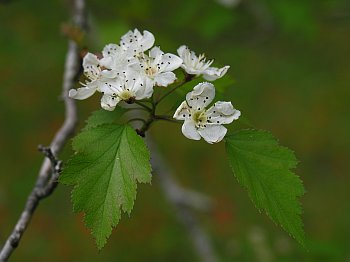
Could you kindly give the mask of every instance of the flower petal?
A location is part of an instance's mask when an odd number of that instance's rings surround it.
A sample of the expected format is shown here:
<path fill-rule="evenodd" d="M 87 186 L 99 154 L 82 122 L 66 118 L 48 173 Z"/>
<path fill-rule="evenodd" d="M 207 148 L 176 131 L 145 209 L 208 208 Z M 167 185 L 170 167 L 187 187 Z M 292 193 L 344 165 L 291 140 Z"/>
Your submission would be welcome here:
<path fill-rule="evenodd" d="M 99 60 L 97 56 L 91 53 L 88 53 L 84 56 L 83 61 L 83 68 L 85 69 L 89 66 L 97 66 L 99 64 Z"/>
<path fill-rule="evenodd" d="M 194 68 L 192 64 L 199 59 L 193 54 L 195 53 L 192 54 L 188 47 L 185 45 L 181 45 L 177 50 L 177 52 L 179 56 L 183 61 L 181 65 L 181 69 L 182 67 L 186 72 L 187 73 L 193 75 L 198 75 L 202 73 L 202 70 L 198 70 L 197 68 Z"/>
<path fill-rule="evenodd" d="M 177 52 L 180 57 L 181 58 L 183 59 L 186 52 L 188 52 L 189 49 L 188 48 L 186 45 L 184 45 L 180 46 L 177 50 Z"/>
<path fill-rule="evenodd" d="M 142 51 L 145 51 L 151 48 L 154 44 L 155 40 L 154 35 L 150 32 L 146 30 L 143 31 L 143 36 L 140 42 L 140 46 Z"/>
<path fill-rule="evenodd" d="M 165 72 L 173 71 L 181 66 L 183 62 L 183 60 L 179 57 L 175 55 L 170 53 L 167 53 L 163 55 L 160 61 L 159 67 L 161 72 Z"/>
<path fill-rule="evenodd" d="M 95 55 L 91 53 L 87 53 L 84 57 L 83 60 L 83 64 L 84 74 L 91 80 L 96 80 L 99 76 L 101 71 L 100 68 L 100 62 L 96 55 Z"/>
<path fill-rule="evenodd" d="M 125 50 L 129 50 L 133 52 L 133 54 L 137 55 L 142 52 L 146 51 L 152 47 L 155 41 L 153 34 L 148 31 L 143 31 L 143 35 L 137 30 L 139 29 L 135 29 L 134 32 L 130 31 L 123 36 L 122 37 L 120 43 L 121 47 Z"/>
<path fill-rule="evenodd" d="M 146 84 L 146 88 L 147 90 L 152 89 L 153 91 L 153 87 L 155 86 L 155 81 L 152 79 L 148 77 L 146 77 L 145 82 Z"/>
<path fill-rule="evenodd" d="M 161 56 L 165 53 L 157 46 L 156 46 L 152 48 L 149 53 L 149 57 L 156 58 L 159 56 Z"/>
<path fill-rule="evenodd" d="M 135 100 L 139 100 L 151 97 L 151 96 L 153 92 L 153 85 L 147 85 L 146 81 L 146 77 L 145 77 L 138 72 L 130 70 L 126 72 L 125 89 L 129 90 L 135 94 Z"/>
<path fill-rule="evenodd" d="M 142 37 L 140 32 L 136 29 L 135 28 L 134 32 L 130 30 L 124 35 L 121 38 L 120 44 L 123 49 L 125 50 L 127 49 L 136 42 L 136 38 L 137 40 Z"/>
<path fill-rule="evenodd" d="M 181 66 L 181 68 L 183 68 L 187 74 L 194 75 L 201 75 L 203 71 L 203 70 L 194 69 L 194 68 L 183 63 Z"/>
<path fill-rule="evenodd" d="M 129 65 L 137 62 L 137 60 L 129 51 L 125 51 L 120 48 L 118 48 L 115 52 L 103 57 L 100 61 L 100 62 L 102 66 L 112 70 L 113 71 L 120 74 L 127 69 Z"/>
<path fill-rule="evenodd" d="M 233 120 L 237 120 L 240 116 L 240 111 L 233 108 L 231 102 L 227 102 L 217 101 L 213 106 L 208 109 L 206 113 L 209 121 L 214 125 L 219 124 L 228 124 L 232 122 Z"/>
<path fill-rule="evenodd" d="M 186 97 L 187 102 L 190 107 L 194 107 L 195 109 L 199 111 L 201 110 L 211 103 L 215 96 L 215 88 L 213 84 L 205 82 L 201 83 L 200 83 L 194 87 L 193 91 L 187 94 Z"/>
<path fill-rule="evenodd" d="M 143 88 L 136 91 L 135 94 L 135 99 L 138 100 L 149 98 L 152 96 L 153 92 L 153 86 L 151 85 L 143 84 Z"/>
<path fill-rule="evenodd" d="M 230 67 L 231 66 L 225 66 L 221 68 L 210 67 L 206 69 L 203 73 L 203 77 L 204 79 L 209 81 L 213 81 L 220 78 L 224 76 Z"/>
<path fill-rule="evenodd" d="M 172 83 L 176 80 L 176 75 L 172 72 L 162 72 L 164 73 L 159 73 L 159 74 L 155 76 L 154 80 L 156 84 L 156 85 L 161 86 L 167 86 Z"/>
<path fill-rule="evenodd" d="M 107 44 L 104 48 L 102 52 L 104 58 L 105 57 L 106 57 L 114 55 L 122 51 L 121 47 L 115 44 L 114 44 L 110 43 L 112 44 Z"/>
<path fill-rule="evenodd" d="M 158 47 L 156 46 L 152 48 L 149 53 L 149 57 L 151 58 L 152 64 L 153 66 L 157 65 L 157 67 L 158 67 L 161 61 L 164 54 L 164 52 Z"/>
<path fill-rule="evenodd" d="M 190 139 L 195 140 L 200 140 L 201 138 L 201 137 L 197 130 L 195 126 L 195 123 L 190 119 L 186 119 L 183 125 L 182 126 L 182 132 L 184 136 Z"/>
<path fill-rule="evenodd" d="M 115 78 L 118 76 L 118 72 L 117 72 L 114 70 L 102 70 L 100 74 L 102 75 L 100 76 L 104 79 L 108 79 Z M 102 79 L 101 81 L 103 81 Z"/>
<path fill-rule="evenodd" d="M 72 98 L 80 100 L 83 100 L 88 98 L 93 95 L 96 91 L 97 87 L 97 85 L 88 85 L 88 86 L 76 89 L 70 89 L 69 92 L 69 97 Z"/>
<path fill-rule="evenodd" d="M 198 133 L 199 133 L 201 137 L 203 137 L 206 142 L 210 143 L 210 144 L 219 142 L 223 139 L 226 134 L 227 130 L 224 126 L 220 125 L 209 125 L 211 126 L 206 126 L 208 127 L 198 129 Z"/>
<path fill-rule="evenodd" d="M 124 90 L 123 86 L 124 84 L 124 83 L 122 79 L 118 79 L 116 80 L 103 82 L 103 84 L 101 81 L 101 84 L 97 90 L 106 95 L 110 95 L 110 96 L 118 94 Z"/>
<path fill-rule="evenodd" d="M 113 67 L 114 61 L 113 57 L 111 56 L 107 56 L 102 58 L 101 58 L 100 62 L 103 67 L 110 69 Z"/>
<path fill-rule="evenodd" d="M 111 96 L 106 94 L 104 94 L 101 99 L 101 107 L 106 110 L 111 111 L 113 111 L 118 103 L 119 103 L 120 99 L 121 98 Z"/>
<path fill-rule="evenodd" d="M 173 116 L 173 118 L 177 119 L 178 120 L 184 120 L 189 117 L 190 113 L 190 110 L 188 105 L 186 101 L 183 101 L 177 109 Z"/>
<path fill-rule="evenodd" d="M 206 61 L 204 54 L 197 56 L 194 51 L 191 51 L 188 47 L 183 45 L 179 47 L 177 51 L 180 57 L 183 61 L 182 65 L 181 66 L 188 74 L 193 75 L 200 75 L 208 69 L 209 67 L 213 62 L 213 60 L 210 60 Z"/>

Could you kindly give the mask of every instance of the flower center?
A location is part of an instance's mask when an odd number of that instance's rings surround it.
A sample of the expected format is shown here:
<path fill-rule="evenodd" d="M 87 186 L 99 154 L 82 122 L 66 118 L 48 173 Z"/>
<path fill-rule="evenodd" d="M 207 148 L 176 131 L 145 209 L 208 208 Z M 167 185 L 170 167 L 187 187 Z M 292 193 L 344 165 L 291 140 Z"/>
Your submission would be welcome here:
<path fill-rule="evenodd" d="M 128 90 L 125 90 L 119 93 L 119 95 L 120 99 L 126 101 L 126 102 L 134 100 L 135 95 L 133 94 L 134 93 Z"/>
<path fill-rule="evenodd" d="M 155 75 L 157 72 L 158 74 L 158 72 L 157 68 L 149 66 L 149 67 L 146 68 L 146 74 L 151 77 Z"/>
<path fill-rule="evenodd" d="M 205 113 L 205 110 L 200 110 L 202 111 L 196 111 L 192 113 L 192 119 L 194 122 L 197 128 L 204 127 L 207 122 L 207 117 Z"/>
<path fill-rule="evenodd" d="M 188 50 L 186 51 L 184 58 L 185 64 L 190 65 L 193 69 L 203 71 L 207 69 L 210 65 L 213 62 L 211 61 L 206 61 L 205 55 L 203 54 L 201 54 L 197 57 Z"/>

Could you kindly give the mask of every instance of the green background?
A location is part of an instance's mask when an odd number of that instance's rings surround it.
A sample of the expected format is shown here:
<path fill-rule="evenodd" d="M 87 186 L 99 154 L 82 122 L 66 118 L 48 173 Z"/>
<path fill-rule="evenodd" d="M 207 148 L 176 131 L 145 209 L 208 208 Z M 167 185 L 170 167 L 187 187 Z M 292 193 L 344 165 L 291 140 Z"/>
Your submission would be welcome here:
<path fill-rule="evenodd" d="M 201 223 L 210 236 L 220 261 L 350 261 L 350 231 L 349 172 L 348 163 L 350 138 L 349 103 L 350 89 L 350 2 L 345 0 L 289 0 L 247 0 L 237 1 L 238 5 L 229 7 L 213 0 L 113 1 L 95 1 L 87 1 L 90 27 L 88 44 L 90 52 L 99 52 L 107 42 L 118 43 L 120 36 L 132 28 L 147 29 L 155 35 L 157 44 L 165 51 L 175 53 L 178 46 L 186 44 L 198 53 L 204 52 L 209 58 L 215 58 L 215 65 L 230 65 L 229 75 L 236 81 L 225 89 L 224 98 L 231 101 L 256 128 L 269 130 L 279 139 L 281 144 L 293 149 L 300 161 L 296 172 L 301 176 L 307 191 L 303 199 L 305 231 L 310 244 L 308 252 L 303 249 L 283 231 L 255 209 L 244 190 L 239 187 L 230 170 L 225 154 L 224 143 L 209 145 L 202 141 L 190 141 L 183 136 L 178 125 L 158 123 L 152 127 L 151 134 L 176 174 L 179 183 L 209 196 L 213 201 L 213 207 L 208 213 L 197 213 Z M 62 24 L 69 21 L 69 1 L 10 1 L 0 1 L 0 171 L 0 244 L 6 239 L 19 215 L 36 178 L 43 157 L 36 149 L 38 144 L 48 145 L 63 119 L 63 106 L 59 99 L 67 41 L 61 31 Z M 178 221 L 160 189 L 158 178 L 154 175 L 152 185 L 140 185 L 134 209 L 130 217 L 124 215 L 121 222 L 114 231 L 106 247 L 99 254 L 93 240 L 82 222 L 82 215 L 73 214 L 70 199 L 70 188 L 60 185 L 51 197 L 42 201 L 11 261 L 197 261 L 186 231 Z M 99 96 L 78 103 L 81 127 L 88 114 L 99 107 Z M 68 144 L 61 159 L 66 160 L 71 152 Z"/>

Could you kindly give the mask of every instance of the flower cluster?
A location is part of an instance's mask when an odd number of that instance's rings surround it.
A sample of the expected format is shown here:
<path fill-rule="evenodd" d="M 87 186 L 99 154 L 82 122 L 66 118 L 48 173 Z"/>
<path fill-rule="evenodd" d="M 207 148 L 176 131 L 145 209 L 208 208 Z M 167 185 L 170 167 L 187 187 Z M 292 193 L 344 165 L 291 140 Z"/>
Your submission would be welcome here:
<path fill-rule="evenodd" d="M 136 28 L 134 31 L 130 31 L 121 38 L 120 45 L 114 44 L 109 44 L 105 46 L 102 52 L 102 59 L 93 54 L 89 53 L 84 57 L 83 62 L 84 73 L 88 80 L 84 83 L 82 88 L 69 90 L 69 97 L 77 99 L 86 99 L 98 91 L 102 93 L 101 103 L 101 107 L 106 110 L 113 110 L 120 101 L 131 103 L 135 100 L 149 99 L 152 95 L 154 85 L 166 87 L 177 79 L 173 71 L 182 65 L 182 59 L 173 54 L 162 52 L 159 47 L 153 47 L 155 39 L 152 33 L 145 31 L 141 34 Z M 149 54 L 144 52 L 150 49 Z"/>
<path fill-rule="evenodd" d="M 105 46 L 100 56 L 88 52 L 83 59 L 84 74 L 87 80 L 83 83 L 81 88 L 69 90 L 69 94 L 71 98 L 83 100 L 91 96 L 97 91 L 103 94 L 101 100 L 101 107 L 106 110 L 113 111 L 119 102 L 133 103 L 137 100 L 149 99 L 153 106 L 157 105 L 152 96 L 155 86 L 166 87 L 174 82 L 177 78 L 173 71 L 180 68 L 188 75 L 201 76 L 208 81 L 213 81 L 225 75 L 230 66 L 225 66 L 221 68 L 212 67 L 213 60 L 207 60 L 203 54 L 198 56 L 185 45 L 179 47 L 177 51 L 178 55 L 163 52 L 158 46 L 153 47 L 155 40 L 153 34 L 148 31 L 141 33 L 136 29 L 122 36 L 119 44 L 109 44 Z M 203 139 L 209 143 L 216 143 L 222 140 L 228 130 L 221 124 L 228 124 L 239 118 L 241 112 L 233 108 L 231 102 L 217 102 L 206 110 L 215 97 L 215 87 L 212 83 L 203 82 L 194 87 L 193 91 L 187 94 L 186 99 L 176 111 L 173 117 L 178 120 L 185 120 L 181 130 L 187 138 L 197 140 Z M 189 76 L 185 81 L 194 78 Z"/>

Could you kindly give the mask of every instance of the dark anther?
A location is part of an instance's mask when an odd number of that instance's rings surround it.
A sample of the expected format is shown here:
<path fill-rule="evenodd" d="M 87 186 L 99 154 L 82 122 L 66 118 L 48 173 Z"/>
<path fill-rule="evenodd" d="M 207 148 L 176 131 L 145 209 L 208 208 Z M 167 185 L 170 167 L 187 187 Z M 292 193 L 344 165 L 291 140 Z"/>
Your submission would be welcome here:
<path fill-rule="evenodd" d="M 144 137 L 145 137 L 145 132 L 141 131 L 140 129 L 136 129 L 136 132 L 139 136 Z"/>
<path fill-rule="evenodd" d="M 133 97 L 130 98 L 126 101 L 124 101 L 128 104 L 133 104 L 135 102 L 135 98 Z"/>

